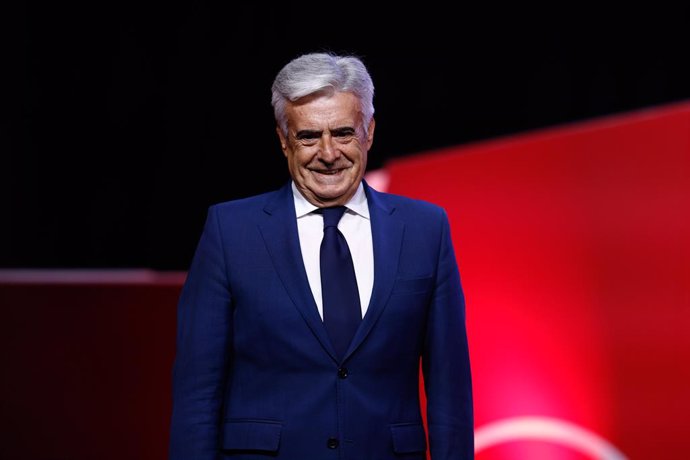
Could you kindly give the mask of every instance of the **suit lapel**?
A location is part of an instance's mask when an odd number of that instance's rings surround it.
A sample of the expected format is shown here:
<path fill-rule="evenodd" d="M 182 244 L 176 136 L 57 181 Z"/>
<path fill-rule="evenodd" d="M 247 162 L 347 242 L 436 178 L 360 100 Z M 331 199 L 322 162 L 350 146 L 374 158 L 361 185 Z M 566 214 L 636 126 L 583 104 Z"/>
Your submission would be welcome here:
<path fill-rule="evenodd" d="M 300 246 L 291 187 L 289 183 L 278 191 L 274 200 L 268 203 L 263 210 L 267 216 L 264 222 L 260 224 L 259 228 L 276 270 L 291 300 L 323 347 L 333 359 L 337 361 L 336 355 L 319 314 L 309 284 L 304 266 Z"/>
<path fill-rule="evenodd" d="M 367 197 L 370 214 L 374 256 L 374 281 L 371 299 L 366 313 L 351 343 L 345 358 L 352 354 L 360 344 L 364 341 L 385 308 L 396 277 L 404 229 L 404 224 L 393 217 L 395 208 L 387 204 L 381 197 L 379 193 L 372 189 L 364 181 L 364 186 Z"/>

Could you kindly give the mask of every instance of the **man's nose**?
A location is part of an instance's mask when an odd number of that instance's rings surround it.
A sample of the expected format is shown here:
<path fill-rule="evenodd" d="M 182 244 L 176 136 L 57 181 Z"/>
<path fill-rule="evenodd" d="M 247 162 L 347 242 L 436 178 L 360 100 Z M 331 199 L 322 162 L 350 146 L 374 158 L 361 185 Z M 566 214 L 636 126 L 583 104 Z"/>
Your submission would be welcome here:
<path fill-rule="evenodd" d="M 328 134 L 324 134 L 321 139 L 320 158 L 325 162 L 330 163 L 336 160 L 340 156 L 340 152 L 336 145 L 332 136 Z"/>

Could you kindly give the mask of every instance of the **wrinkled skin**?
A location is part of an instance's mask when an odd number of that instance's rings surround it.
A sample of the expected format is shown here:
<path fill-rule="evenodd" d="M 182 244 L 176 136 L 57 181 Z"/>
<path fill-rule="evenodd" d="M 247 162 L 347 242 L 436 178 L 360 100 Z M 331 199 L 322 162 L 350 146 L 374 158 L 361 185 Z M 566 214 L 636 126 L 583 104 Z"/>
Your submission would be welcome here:
<path fill-rule="evenodd" d="M 290 174 L 298 189 L 309 202 L 319 207 L 343 205 L 353 196 L 366 171 L 368 151 L 372 147 L 375 124 L 373 117 L 365 133 L 364 123 L 359 101 L 353 93 L 337 92 L 332 94 L 320 94 L 303 98 L 287 105 L 286 111 L 288 131 L 287 136 L 277 127 L 282 150 L 287 160 Z"/>

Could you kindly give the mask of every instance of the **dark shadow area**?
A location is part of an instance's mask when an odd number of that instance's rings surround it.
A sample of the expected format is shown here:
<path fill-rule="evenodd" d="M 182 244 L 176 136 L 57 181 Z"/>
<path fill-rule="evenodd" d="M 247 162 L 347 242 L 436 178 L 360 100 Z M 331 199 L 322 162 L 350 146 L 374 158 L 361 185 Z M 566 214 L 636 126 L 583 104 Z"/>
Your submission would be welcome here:
<path fill-rule="evenodd" d="M 274 75 L 291 58 L 308 51 L 327 50 L 359 54 L 370 69 L 376 86 L 377 137 L 370 155 L 370 169 L 379 168 L 392 158 L 690 98 L 689 23 L 685 10 L 572 11 L 484 10 L 459 6 L 376 10 L 318 6 L 312 10 L 295 4 L 240 6 L 225 2 L 110 4 L 96 2 L 82 5 L 49 4 L 10 11 L 3 19 L 10 83 L 3 88 L 4 109 L 0 127 L 2 217 L 0 267 L 145 267 L 174 270 L 187 269 L 210 204 L 272 189 L 282 184 L 288 176 L 273 127 L 270 88 Z"/>

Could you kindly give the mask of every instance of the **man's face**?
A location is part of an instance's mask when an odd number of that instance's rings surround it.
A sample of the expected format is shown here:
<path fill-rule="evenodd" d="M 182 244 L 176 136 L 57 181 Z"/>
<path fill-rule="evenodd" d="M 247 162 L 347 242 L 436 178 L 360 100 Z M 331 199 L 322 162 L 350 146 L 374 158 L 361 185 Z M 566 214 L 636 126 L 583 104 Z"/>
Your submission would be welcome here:
<path fill-rule="evenodd" d="M 365 133 L 359 100 L 351 93 L 335 93 L 330 95 L 320 95 L 307 97 L 294 103 L 288 103 L 286 109 L 288 132 L 287 139 L 279 128 L 277 128 L 283 152 L 287 159 L 289 171 L 297 187 L 309 202 L 319 207 L 341 205 L 345 204 L 354 194 L 365 172 L 367 161 L 367 153 L 373 143 L 374 119 L 370 122 L 367 135 Z"/>

